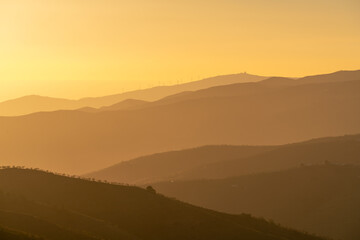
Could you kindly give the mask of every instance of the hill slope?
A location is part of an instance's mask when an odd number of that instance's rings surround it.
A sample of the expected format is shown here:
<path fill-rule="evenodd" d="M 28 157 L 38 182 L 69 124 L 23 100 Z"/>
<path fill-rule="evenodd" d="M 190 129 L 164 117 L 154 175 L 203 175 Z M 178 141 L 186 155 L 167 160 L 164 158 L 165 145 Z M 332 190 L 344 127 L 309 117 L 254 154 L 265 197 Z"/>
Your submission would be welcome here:
<path fill-rule="evenodd" d="M 274 220 L 283 225 L 334 238 L 351 240 L 360 238 L 360 232 L 358 227 L 360 222 L 360 191 L 360 168 L 350 166 L 322 165 L 305 167 L 279 172 L 254 175 L 214 180 L 180 181 L 152 184 L 156 190 L 162 193 L 193 204 L 220 211 L 231 213 L 240 213 L 244 212 Z"/>
<path fill-rule="evenodd" d="M 244 215 L 228 215 L 208 210 L 172 200 L 152 192 L 135 187 L 123 186 L 92 182 L 84 180 L 65 177 L 31 170 L 13 169 L 1 169 L 0 174 L 0 189 L 8 195 L 21 196 L 19 200 L 6 204 L 1 204 L 0 208 L 9 211 L 12 215 L 32 211 L 30 217 L 35 216 L 40 221 L 52 224 L 70 231 L 68 221 L 60 223 L 68 218 L 77 224 L 83 226 L 85 225 L 70 216 L 79 215 L 114 227 L 127 234 L 120 238 L 110 235 L 109 239 L 144 239 L 148 240 L 157 239 L 183 239 L 214 239 L 256 239 L 263 240 L 292 239 L 296 240 L 319 239 L 314 237 L 290 230 Z M 95 235 L 93 229 L 82 230 L 78 229 L 78 233 L 83 235 L 77 239 L 95 238 L 100 239 L 105 232 L 101 232 Z M 59 215 L 52 216 L 46 213 L 50 207 L 60 208 Z M 50 228 L 43 229 L 50 229 L 46 239 L 54 239 L 59 238 Z M 63 219 L 65 213 L 72 214 Z M 78 228 L 73 224 L 73 230 Z M 23 222 L 18 220 L 14 224 Z"/>

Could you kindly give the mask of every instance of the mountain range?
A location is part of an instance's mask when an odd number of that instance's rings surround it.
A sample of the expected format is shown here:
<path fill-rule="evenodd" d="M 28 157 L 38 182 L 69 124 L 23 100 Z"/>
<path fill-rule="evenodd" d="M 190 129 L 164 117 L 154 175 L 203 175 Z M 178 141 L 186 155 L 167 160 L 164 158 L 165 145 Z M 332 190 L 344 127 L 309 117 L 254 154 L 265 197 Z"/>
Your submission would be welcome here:
<path fill-rule="evenodd" d="M 292 85 L 293 82 L 302 80 L 284 79 L 269 79 L 255 83 L 244 83 L 214 87 L 164 98 L 158 101 L 138 105 L 135 109 L 96 112 L 72 111 L 60 111 L 34 114 L 17 117 L 0 117 L 0 149 L 3 159 L 1 164 L 33 167 L 74 174 L 82 174 L 98 170 L 126 160 L 154 153 L 190 148 L 206 145 L 276 145 L 302 141 L 312 138 L 360 133 L 360 109 L 357 105 L 360 101 L 360 81 L 352 80 L 360 71 L 346 73 L 350 81 L 345 81 L 343 71 L 326 76 L 329 82 L 323 80 L 323 76 L 313 77 L 310 83 Z"/>
<path fill-rule="evenodd" d="M 19 116 L 0 116 L 0 164 L 6 167 L 0 168 L 0 239 L 98 240 L 103 239 L 145 240 L 160 239 L 197 239 L 310 240 L 330 238 L 348 240 L 360 238 L 358 228 L 360 219 L 358 203 L 360 199 L 358 192 L 360 171 L 360 71 L 341 71 L 335 73 L 298 78 L 271 77 L 267 78 L 244 74 L 227 75 L 175 86 L 153 88 L 124 94 L 78 100 L 55 99 L 31 96 L 0 104 L 0 114 L 3 106 L 14 111 L 8 115 L 30 114 Z"/>

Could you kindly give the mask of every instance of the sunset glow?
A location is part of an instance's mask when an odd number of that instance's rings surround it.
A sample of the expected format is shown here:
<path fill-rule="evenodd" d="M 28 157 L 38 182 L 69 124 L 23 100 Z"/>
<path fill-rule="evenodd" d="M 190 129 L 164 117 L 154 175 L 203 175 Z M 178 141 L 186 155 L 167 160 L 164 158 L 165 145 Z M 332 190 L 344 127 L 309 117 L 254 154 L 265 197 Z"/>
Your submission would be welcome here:
<path fill-rule="evenodd" d="M 77 98 L 88 96 L 98 96 L 158 85 L 166 85 L 192 81 L 211 76 L 247 71 L 254 74 L 268 76 L 278 75 L 292 77 L 337 71 L 343 69 L 351 70 L 359 68 L 360 43 L 360 2 L 356 0 L 323 0 L 311 1 L 307 0 L 285 1 L 246 0 L 242 1 L 227 0 L 221 1 L 209 0 L 205 1 L 175 0 L 170 1 L 156 0 L 137 0 L 133 1 L 113 0 L 1 0 L 0 5 L 0 100 L 4 100 L 30 94 L 37 94 L 56 97 Z"/>

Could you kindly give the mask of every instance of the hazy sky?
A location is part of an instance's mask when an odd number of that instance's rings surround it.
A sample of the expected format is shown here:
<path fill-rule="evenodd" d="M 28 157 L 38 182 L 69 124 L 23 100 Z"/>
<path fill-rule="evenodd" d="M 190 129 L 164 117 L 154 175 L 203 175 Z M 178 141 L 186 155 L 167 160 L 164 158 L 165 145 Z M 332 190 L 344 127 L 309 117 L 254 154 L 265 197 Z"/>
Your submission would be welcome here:
<path fill-rule="evenodd" d="M 160 84 L 190 81 L 210 76 L 247 71 L 254 74 L 269 75 L 298 76 L 336 71 L 342 69 L 360 69 L 360 0 L 178 0 L 0 0 L 0 100 L 32 94 L 72 98 L 104 95 L 132 89 L 143 88 Z"/>

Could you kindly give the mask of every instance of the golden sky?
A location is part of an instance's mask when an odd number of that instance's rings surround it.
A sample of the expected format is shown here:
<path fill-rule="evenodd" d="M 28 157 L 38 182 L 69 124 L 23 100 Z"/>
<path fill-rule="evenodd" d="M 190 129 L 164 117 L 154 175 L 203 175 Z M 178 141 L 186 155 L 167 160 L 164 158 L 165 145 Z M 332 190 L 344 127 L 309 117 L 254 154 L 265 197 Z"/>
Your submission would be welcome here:
<path fill-rule="evenodd" d="M 103 95 L 163 84 L 170 84 L 189 81 L 210 76 L 247 71 L 252 74 L 265 75 L 299 76 L 337 71 L 343 69 L 360 69 L 360 0 L 354 0 L 126 0 L 0 0 L 0 100 L 31 94 L 71 98 Z"/>

